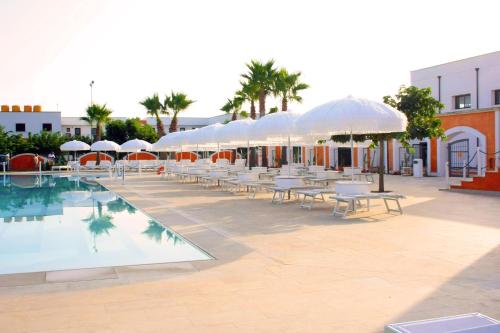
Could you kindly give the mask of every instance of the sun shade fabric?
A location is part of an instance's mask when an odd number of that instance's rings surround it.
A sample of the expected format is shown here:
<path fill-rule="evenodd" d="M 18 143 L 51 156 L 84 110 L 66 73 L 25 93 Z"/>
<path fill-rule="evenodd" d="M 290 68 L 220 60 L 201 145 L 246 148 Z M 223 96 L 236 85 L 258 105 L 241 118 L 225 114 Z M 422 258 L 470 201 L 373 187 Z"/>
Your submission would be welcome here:
<path fill-rule="evenodd" d="M 116 143 L 112 141 L 104 140 L 100 141 L 98 141 L 92 144 L 90 148 L 91 148 L 92 151 L 120 151 L 120 146 Z"/>
<path fill-rule="evenodd" d="M 246 145 L 248 141 L 252 139 L 250 133 L 250 127 L 256 122 L 248 117 L 247 119 L 236 120 L 228 123 L 218 130 L 216 137 L 219 143 L 232 144 L 239 144 Z"/>
<path fill-rule="evenodd" d="M 297 123 L 296 121 L 302 114 L 290 111 L 273 113 L 272 113 L 265 116 L 256 121 L 249 129 L 250 139 L 252 141 L 269 142 L 285 144 L 289 139 L 293 142 L 302 138 L 297 132 Z"/>
<path fill-rule="evenodd" d="M 60 148 L 61 151 L 85 151 L 90 150 L 90 145 L 84 142 L 76 140 L 72 140 L 61 145 Z"/>
<path fill-rule="evenodd" d="M 192 145 L 213 145 L 218 143 L 217 134 L 220 129 L 225 126 L 219 123 L 214 124 L 210 125 L 200 128 L 196 132 L 192 133 L 190 140 Z"/>
<path fill-rule="evenodd" d="M 127 141 L 120 146 L 120 151 L 125 152 L 136 152 L 142 150 L 147 150 L 147 151 L 151 150 L 152 146 L 153 145 L 148 142 L 143 140 L 137 139 Z"/>
<path fill-rule="evenodd" d="M 319 138 L 325 138 L 332 135 L 355 134 L 370 134 L 402 132 L 406 130 L 407 124 L 407 118 L 403 113 L 388 105 L 382 103 L 360 98 L 348 97 L 346 98 L 332 101 L 314 108 L 307 112 L 297 119 L 297 134 Z"/>

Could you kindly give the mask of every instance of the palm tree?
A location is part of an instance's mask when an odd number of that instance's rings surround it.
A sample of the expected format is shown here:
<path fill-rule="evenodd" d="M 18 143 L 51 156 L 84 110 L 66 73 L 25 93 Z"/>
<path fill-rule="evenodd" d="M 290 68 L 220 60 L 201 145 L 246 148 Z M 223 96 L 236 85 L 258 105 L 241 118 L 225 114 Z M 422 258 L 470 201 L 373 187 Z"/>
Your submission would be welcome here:
<path fill-rule="evenodd" d="M 236 94 L 236 96 L 231 99 L 227 99 L 227 101 L 221 109 L 221 111 L 223 111 L 227 113 L 232 113 L 232 116 L 231 121 L 237 120 L 238 115 L 243 113 L 241 110 L 242 105 L 244 101 L 244 99 Z"/>
<path fill-rule="evenodd" d="M 96 128 L 95 141 L 100 141 L 103 130 L 103 126 L 108 122 L 109 122 L 112 111 L 106 107 L 106 104 L 101 105 L 97 104 L 93 104 L 86 108 L 86 116 L 80 118 L 90 124 L 91 128 L 94 123 L 96 124 Z"/>
<path fill-rule="evenodd" d="M 164 108 L 161 102 L 157 93 L 150 97 L 147 97 L 142 101 L 138 103 L 146 108 L 147 114 L 156 118 L 156 127 L 159 138 L 160 137 L 165 135 L 164 126 L 160 117 L 160 114 L 168 114 L 167 108 Z"/>
<path fill-rule="evenodd" d="M 272 59 L 264 63 L 255 60 L 251 60 L 250 64 L 246 64 L 248 71 L 247 73 L 241 76 L 246 79 L 248 83 L 252 84 L 258 92 L 259 108 L 259 117 L 265 116 L 266 110 L 265 106 L 266 98 L 273 90 L 274 83 L 276 79 L 277 72 L 274 66 L 274 60 Z M 267 147 L 262 147 L 262 166 L 268 166 L 267 157 Z"/>
<path fill-rule="evenodd" d="M 172 117 L 169 129 L 169 133 L 176 132 L 177 128 L 177 117 L 180 112 L 188 108 L 194 101 L 190 100 L 185 93 L 180 92 L 175 94 L 172 90 L 170 96 L 166 96 L 165 100 L 163 105 L 166 110 L 167 107 L 172 110 Z"/>
<path fill-rule="evenodd" d="M 299 91 L 309 88 L 309 84 L 301 83 L 300 80 L 301 72 L 289 73 L 285 68 L 281 68 L 277 74 L 276 79 L 274 83 L 274 91 L 275 96 L 280 96 L 282 100 L 282 104 L 281 111 L 288 111 L 288 101 L 294 101 L 301 102 L 303 97 L 299 96 Z"/>
<path fill-rule="evenodd" d="M 246 79 L 248 83 L 250 83 L 255 86 L 256 89 L 258 89 L 259 111 L 259 116 L 262 117 L 265 115 L 265 104 L 267 95 L 272 92 L 277 73 L 277 72 L 274 66 L 274 60 L 271 59 L 265 63 L 259 62 L 261 61 L 251 60 L 250 64 L 246 64 L 248 71 L 246 74 L 242 74 L 242 77 Z"/>
<path fill-rule="evenodd" d="M 256 111 L 255 102 L 258 100 L 259 96 L 259 92 L 257 86 L 251 82 L 247 81 L 241 81 L 240 83 L 242 87 L 241 90 L 240 90 L 236 92 L 236 96 L 244 101 L 248 101 L 250 104 L 250 118 L 255 119 L 256 119 Z"/>
<path fill-rule="evenodd" d="M 103 131 L 103 125 L 109 122 L 112 111 L 106 107 L 106 104 L 101 105 L 97 104 L 93 104 L 86 108 L 86 116 L 81 118 L 83 120 L 90 124 L 91 128 L 94 123 L 96 124 L 96 128 L 95 141 L 101 140 L 101 136 Z M 101 153 L 97 152 L 96 163 L 98 166 L 100 163 L 100 154 Z"/>

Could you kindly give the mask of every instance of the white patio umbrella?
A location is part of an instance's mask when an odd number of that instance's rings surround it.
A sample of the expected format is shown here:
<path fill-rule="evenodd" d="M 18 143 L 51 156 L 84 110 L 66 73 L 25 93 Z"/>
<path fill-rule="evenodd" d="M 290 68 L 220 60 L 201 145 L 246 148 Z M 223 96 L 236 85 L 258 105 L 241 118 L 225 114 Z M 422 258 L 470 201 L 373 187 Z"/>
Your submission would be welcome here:
<path fill-rule="evenodd" d="M 287 152 L 287 156 L 289 175 L 291 168 L 291 142 L 300 140 L 303 137 L 297 133 L 296 121 L 301 115 L 301 113 L 290 111 L 279 112 L 266 115 L 255 122 L 249 129 L 250 140 L 257 142 L 268 142 L 270 141 L 277 144 L 287 144 L 288 147 Z"/>
<path fill-rule="evenodd" d="M 79 151 L 86 151 L 90 150 L 90 145 L 84 142 L 76 140 L 72 140 L 65 143 L 60 146 L 60 150 L 63 151 L 73 151 L 75 160 L 76 160 L 76 152 Z"/>
<path fill-rule="evenodd" d="M 217 140 L 218 146 L 221 143 L 237 146 L 246 145 L 247 147 L 247 162 L 249 166 L 249 149 L 251 137 L 250 130 L 251 126 L 253 126 L 256 121 L 250 118 L 245 118 L 247 119 L 243 119 L 232 121 L 226 124 L 217 131 L 215 136 Z"/>
<path fill-rule="evenodd" d="M 120 146 L 120 151 L 123 152 L 135 152 L 143 150 L 149 151 L 152 147 L 152 146 L 153 145 L 146 141 L 138 139 L 135 139 L 127 141 Z"/>
<path fill-rule="evenodd" d="M 319 106 L 307 112 L 297 119 L 298 124 L 297 133 L 306 136 L 310 136 L 316 139 L 327 139 L 333 135 L 350 135 L 351 139 L 351 167 L 354 168 L 353 163 L 354 159 L 352 134 L 376 134 L 402 132 L 406 130 L 407 124 L 407 118 L 403 113 L 388 105 L 366 99 L 356 98 L 350 96 L 343 99 L 335 100 Z"/>
<path fill-rule="evenodd" d="M 92 152 L 93 151 L 113 151 L 117 152 L 120 151 L 120 146 L 116 143 L 112 141 L 105 140 L 101 140 L 101 141 L 94 142 L 90 147 Z"/>
<path fill-rule="evenodd" d="M 119 152 L 120 150 L 120 146 L 116 143 L 112 141 L 105 140 L 101 140 L 101 141 L 94 142 L 91 146 L 91 151 L 104 151 L 102 152 L 112 151 Z"/>
<path fill-rule="evenodd" d="M 121 145 L 120 146 L 120 151 L 123 152 L 138 152 L 142 150 L 146 150 L 147 151 L 151 150 L 152 146 L 153 145 L 148 142 L 143 140 L 138 139 L 134 139 L 126 142 Z M 137 156 L 136 154 L 136 158 L 137 160 Z"/>
<path fill-rule="evenodd" d="M 190 143 L 196 146 L 196 150 L 203 149 L 209 149 L 217 146 L 218 142 L 216 136 L 217 131 L 225 125 L 220 123 L 216 123 L 198 129 L 191 134 L 190 139 Z"/>

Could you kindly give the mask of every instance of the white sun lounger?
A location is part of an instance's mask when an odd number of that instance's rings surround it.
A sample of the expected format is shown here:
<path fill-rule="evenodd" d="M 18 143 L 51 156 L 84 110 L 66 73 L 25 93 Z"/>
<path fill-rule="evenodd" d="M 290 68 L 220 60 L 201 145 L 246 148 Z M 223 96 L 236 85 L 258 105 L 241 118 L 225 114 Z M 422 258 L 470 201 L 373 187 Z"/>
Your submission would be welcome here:
<path fill-rule="evenodd" d="M 338 194 L 329 197 L 337 202 L 333 210 L 333 216 L 341 215 L 344 219 L 348 214 L 350 212 L 357 213 L 357 208 L 360 204 L 361 200 L 366 200 L 367 205 L 366 205 L 368 212 L 370 208 L 370 200 L 375 199 L 383 199 L 386 209 L 388 213 L 395 212 L 402 214 L 403 212 L 399 200 L 405 198 L 403 195 L 395 193 L 365 193 L 361 194 Z M 395 202 L 398 208 L 392 208 L 389 206 L 389 202 Z M 343 210 L 341 204 L 346 204 Z"/>
<path fill-rule="evenodd" d="M 270 188 L 271 191 L 273 191 L 273 195 L 271 203 L 276 203 L 281 204 L 284 202 L 286 194 L 288 194 L 289 199 L 292 192 L 293 192 L 296 198 L 298 195 L 297 191 L 300 190 L 305 190 L 320 189 L 316 186 L 304 185 L 303 186 L 287 187 L 280 187 L 278 186 Z"/>
<path fill-rule="evenodd" d="M 470 313 L 461 315 L 437 318 L 400 323 L 390 324 L 386 326 L 384 332 L 387 333 L 496 333 L 500 332 L 500 322 L 496 320 L 479 313 Z"/>
<path fill-rule="evenodd" d="M 303 197 L 302 202 L 301 200 L 300 208 L 306 208 L 310 210 L 312 209 L 314 201 L 318 200 L 324 202 L 325 200 L 324 195 L 327 194 L 332 194 L 336 193 L 334 188 L 322 188 L 320 189 L 305 189 L 297 190 L 296 192 L 299 196 L 302 195 Z"/>

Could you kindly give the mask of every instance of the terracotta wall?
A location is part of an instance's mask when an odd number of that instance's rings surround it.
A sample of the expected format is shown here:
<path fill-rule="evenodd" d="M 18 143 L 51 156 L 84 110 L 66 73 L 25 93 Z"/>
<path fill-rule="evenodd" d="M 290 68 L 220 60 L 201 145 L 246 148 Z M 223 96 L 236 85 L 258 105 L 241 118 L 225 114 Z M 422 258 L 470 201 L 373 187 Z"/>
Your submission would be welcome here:
<path fill-rule="evenodd" d="M 27 153 L 23 154 L 19 154 L 12 157 L 11 156 L 10 163 L 10 170 L 15 171 L 37 171 L 38 169 L 36 165 L 35 166 L 34 157 L 35 155 L 31 153 Z M 42 156 L 39 156 L 40 161 L 46 162 L 46 158 Z"/>
<path fill-rule="evenodd" d="M 233 151 L 227 150 L 225 151 L 220 151 L 219 153 L 215 153 L 210 156 L 211 160 L 215 163 L 219 158 L 224 159 L 226 159 L 230 161 L 234 161 L 233 156 Z M 235 157 L 235 158 L 240 159 L 241 159 L 241 155 L 237 153 Z"/>
<path fill-rule="evenodd" d="M 88 161 L 96 161 L 97 159 L 97 152 L 91 152 L 80 156 L 79 160 L 81 165 L 85 165 Z M 100 160 L 106 160 L 113 161 L 113 157 L 111 155 L 104 153 L 101 152 L 100 155 Z"/>
<path fill-rule="evenodd" d="M 158 158 L 155 154 L 148 152 L 138 152 L 136 153 L 130 153 L 125 156 L 124 159 L 133 160 L 157 160 Z"/>
<path fill-rule="evenodd" d="M 442 122 L 442 127 L 445 131 L 458 126 L 463 126 L 470 127 L 484 134 L 486 138 L 486 149 L 488 154 L 491 154 L 495 152 L 495 112 L 488 111 L 486 112 L 475 112 L 447 115 L 443 114 L 438 116 Z M 432 139 L 430 144 L 431 152 L 431 172 L 437 172 L 437 139 Z M 494 161 L 492 164 L 488 156 L 487 163 L 488 167 L 494 166 Z"/>
<path fill-rule="evenodd" d="M 175 156 L 177 161 L 184 160 L 188 160 L 188 159 L 192 162 L 196 161 L 198 159 L 198 155 L 196 153 L 190 152 L 177 152 Z"/>
<path fill-rule="evenodd" d="M 315 146 L 314 148 L 314 152 L 315 160 L 318 162 L 315 164 L 319 165 L 328 166 L 330 165 L 330 153 L 328 147 L 320 146 Z M 325 149 L 326 151 L 326 165 L 325 162 Z"/>

